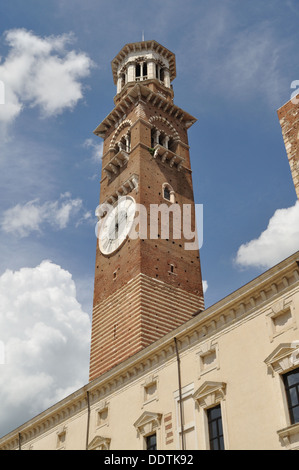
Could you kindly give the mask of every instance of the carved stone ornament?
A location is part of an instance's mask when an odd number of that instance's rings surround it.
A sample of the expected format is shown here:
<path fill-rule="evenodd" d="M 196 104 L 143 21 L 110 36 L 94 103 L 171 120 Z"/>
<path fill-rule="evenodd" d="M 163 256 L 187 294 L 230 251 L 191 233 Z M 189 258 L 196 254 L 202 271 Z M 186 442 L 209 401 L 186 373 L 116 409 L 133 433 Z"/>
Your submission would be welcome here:
<path fill-rule="evenodd" d="M 134 424 L 134 425 L 138 432 L 142 435 L 147 435 L 152 433 L 157 430 L 156 429 L 160 427 L 161 420 L 162 416 L 162 414 L 145 411 Z"/>
<path fill-rule="evenodd" d="M 106 437 L 98 436 L 96 436 L 90 443 L 88 446 L 88 450 L 109 450 L 110 444 L 111 439 Z"/>
<path fill-rule="evenodd" d="M 221 401 L 225 399 L 226 391 L 226 384 L 223 382 L 217 382 L 207 381 L 201 385 L 193 395 L 193 399 L 196 400 L 201 407 L 206 408 L 217 405 Z"/>
<path fill-rule="evenodd" d="M 295 341 L 291 343 L 282 343 L 274 349 L 274 350 L 264 361 L 268 367 L 272 372 L 273 377 L 275 373 L 282 373 L 287 371 L 299 365 L 299 341 Z"/>

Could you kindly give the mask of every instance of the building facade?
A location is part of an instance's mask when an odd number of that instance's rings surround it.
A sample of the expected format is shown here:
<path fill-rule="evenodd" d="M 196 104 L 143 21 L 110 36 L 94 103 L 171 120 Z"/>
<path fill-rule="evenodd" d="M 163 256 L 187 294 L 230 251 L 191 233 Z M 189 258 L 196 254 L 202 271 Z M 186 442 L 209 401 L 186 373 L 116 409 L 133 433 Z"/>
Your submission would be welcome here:
<path fill-rule="evenodd" d="M 158 237 L 127 237 L 138 208 L 144 207 L 148 211 L 150 204 L 174 205 L 182 209 L 186 204 L 191 210 L 191 233 L 195 233 L 194 204 L 187 132 L 194 118 L 174 105 L 171 83 L 175 76 L 175 59 L 173 54 L 154 41 L 126 45 L 111 63 L 117 91 L 114 109 L 94 132 L 104 138 L 103 168 L 99 208 L 99 241 L 96 260 L 90 370 L 90 382 L 55 405 L 0 439 L 0 450 L 158 450 L 170 452 L 180 450 L 278 450 L 299 449 L 299 251 L 209 308 L 204 310 L 199 251 L 183 249 L 191 237 L 175 237 L 173 229 L 165 239 L 161 236 L 163 225 L 160 214 Z M 287 125 L 287 113 L 280 116 L 282 127 Z M 146 219 L 145 228 L 150 229 L 151 220 Z M 137 226 L 138 236 L 145 227 Z"/>
<path fill-rule="evenodd" d="M 65 449 L 128 450 L 151 449 L 152 444 L 156 449 L 170 452 L 177 450 L 197 450 L 224 448 L 230 450 L 299 449 L 299 407 L 298 403 L 299 381 L 299 251 L 287 259 L 153 343 L 106 372 L 63 400 L 7 435 L 0 440 L 0 449 L 47 450 Z"/>

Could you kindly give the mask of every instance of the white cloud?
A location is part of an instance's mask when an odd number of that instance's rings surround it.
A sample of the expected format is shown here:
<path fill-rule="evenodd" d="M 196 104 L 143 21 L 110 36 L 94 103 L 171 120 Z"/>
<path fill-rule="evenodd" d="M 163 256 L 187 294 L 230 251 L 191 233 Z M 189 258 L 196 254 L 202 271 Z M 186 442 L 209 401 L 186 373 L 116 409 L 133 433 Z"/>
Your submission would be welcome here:
<path fill-rule="evenodd" d="M 270 220 L 267 228 L 261 234 L 258 238 L 251 241 L 240 246 L 235 260 L 238 265 L 244 267 L 251 267 L 268 268 L 272 266 L 294 253 L 299 249 L 299 202 L 297 201 L 294 206 L 284 209 L 278 209 L 274 214 Z"/>
<path fill-rule="evenodd" d="M 4 37 L 10 49 L 4 61 L 0 62 L 0 79 L 5 85 L 5 105 L 0 106 L 0 122 L 8 123 L 14 120 L 27 105 L 33 107 L 38 106 L 45 116 L 56 115 L 62 112 L 67 108 L 72 109 L 83 96 L 83 88 L 81 80 L 89 75 L 94 62 L 84 53 L 66 50 L 67 45 L 73 41 L 73 36 L 69 34 L 40 38 L 32 32 L 22 29 L 14 29 L 6 32 Z"/>
<path fill-rule="evenodd" d="M 89 138 L 90 139 L 86 139 L 83 145 L 83 147 L 89 149 L 91 152 L 91 157 L 92 161 L 96 163 L 100 163 L 102 158 L 103 150 L 103 142 L 98 143 L 100 144 L 95 143 L 95 142 L 93 139 Z"/>
<path fill-rule="evenodd" d="M 101 170 L 102 159 L 103 151 L 103 143 L 102 141 L 98 143 L 98 142 L 91 138 L 89 138 L 84 141 L 82 147 L 88 150 L 89 154 L 87 158 L 84 162 L 84 165 L 86 161 L 90 163 L 91 163 L 92 167 L 96 166 L 96 173 L 93 174 L 89 179 L 93 180 L 99 177 Z"/>
<path fill-rule="evenodd" d="M 24 204 L 18 204 L 11 208 L 4 211 L 1 222 L 1 227 L 4 232 L 11 233 L 21 237 L 27 237 L 32 231 L 41 232 L 44 224 L 48 224 L 55 229 L 65 229 L 72 217 L 78 217 L 84 209 L 82 200 L 78 198 L 72 199 L 70 193 L 66 193 L 60 196 L 59 200 L 46 202 L 41 205 L 38 200 L 30 201 Z M 79 217 L 81 222 L 90 218 L 90 212 L 83 212 L 85 213 Z"/>
<path fill-rule="evenodd" d="M 205 280 L 204 279 L 202 283 L 203 287 L 203 293 L 205 294 L 208 288 L 208 282 Z"/>
<path fill-rule="evenodd" d="M 0 384 L 0 434 L 5 433 L 26 421 L 86 383 L 88 379 L 88 372 L 90 333 L 90 319 L 76 299 L 76 288 L 70 273 L 49 261 L 44 261 L 36 268 L 23 268 L 15 272 L 8 270 L 0 277 L 0 340 L 5 350 L 5 364 L 1 365 Z"/>

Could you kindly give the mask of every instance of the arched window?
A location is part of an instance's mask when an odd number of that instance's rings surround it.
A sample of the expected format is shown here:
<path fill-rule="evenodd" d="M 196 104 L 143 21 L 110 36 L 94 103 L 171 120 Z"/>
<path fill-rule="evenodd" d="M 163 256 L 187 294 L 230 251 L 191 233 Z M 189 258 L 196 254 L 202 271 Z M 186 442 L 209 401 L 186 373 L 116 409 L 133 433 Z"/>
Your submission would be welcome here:
<path fill-rule="evenodd" d="M 164 132 L 154 127 L 154 128 L 151 129 L 151 147 L 153 148 L 157 145 L 159 145 L 165 147 L 167 150 L 169 147 L 170 137 Z"/>
<path fill-rule="evenodd" d="M 123 135 L 117 144 L 117 152 L 122 150 L 128 153 L 130 152 L 131 148 L 131 139 L 130 132 L 126 133 L 128 134 Z"/>
<path fill-rule="evenodd" d="M 175 203 L 175 193 L 172 187 L 168 183 L 164 183 L 162 186 L 162 194 L 164 199 L 171 203 Z"/>
<path fill-rule="evenodd" d="M 170 196 L 171 198 L 170 191 L 170 190 L 168 186 L 165 186 L 164 188 L 164 192 L 163 196 L 165 200 L 166 199 L 170 201 Z"/>

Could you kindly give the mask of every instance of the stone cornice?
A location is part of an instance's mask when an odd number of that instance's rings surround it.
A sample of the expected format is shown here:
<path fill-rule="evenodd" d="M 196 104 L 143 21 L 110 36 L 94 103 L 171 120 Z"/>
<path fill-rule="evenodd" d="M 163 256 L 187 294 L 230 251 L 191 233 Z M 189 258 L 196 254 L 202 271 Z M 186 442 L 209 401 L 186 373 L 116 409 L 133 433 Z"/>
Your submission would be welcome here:
<path fill-rule="evenodd" d="M 147 103 L 152 103 L 157 106 L 172 118 L 178 119 L 179 121 L 184 122 L 184 124 L 187 129 L 193 125 L 198 120 L 159 94 L 152 91 L 145 86 L 138 83 L 134 87 L 129 90 L 127 94 L 120 103 L 116 105 L 114 109 L 110 113 L 94 131 L 95 135 L 105 138 L 106 132 L 112 129 L 116 129 L 127 116 L 126 112 L 131 107 L 132 103 L 136 105 L 140 100 L 145 99 Z"/>
<path fill-rule="evenodd" d="M 175 360 L 176 354 L 174 341 L 176 337 L 180 353 L 199 344 L 202 339 L 206 340 L 209 336 L 220 333 L 224 328 L 235 327 L 247 318 L 260 314 L 260 310 L 281 295 L 295 287 L 299 289 L 299 251 L 259 276 L 244 286 L 202 312 L 198 312 L 196 316 L 143 350 L 121 363 L 42 413 L 0 439 L 0 449 L 12 449 L 18 447 L 19 435 L 21 435 L 23 445 L 54 427 L 61 424 L 70 417 L 86 411 L 87 405 L 87 392 L 89 392 L 91 405 L 103 399 L 115 391 L 130 385 L 131 380 L 142 376 L 160 365 L 165 364 L 166 360 Z"/>

